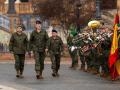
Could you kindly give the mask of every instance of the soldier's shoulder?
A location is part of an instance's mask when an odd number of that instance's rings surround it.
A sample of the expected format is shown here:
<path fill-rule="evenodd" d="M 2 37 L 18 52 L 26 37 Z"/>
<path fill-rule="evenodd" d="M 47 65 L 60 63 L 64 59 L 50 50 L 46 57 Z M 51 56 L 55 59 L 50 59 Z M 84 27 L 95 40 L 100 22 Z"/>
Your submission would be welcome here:
<path fill-rule="evenodd" d="M 59 36 L 57 36 L 57 39 L 61 39 L 61 37 Z"/>
<path fill-rule="evenodd" d="M 11 34 L 13 35 L 11 36 L 14 36 L 18 34 L 15 32 Z"/>
<path fill-rule="evenodd" d="M 34 29 L 31 33 L 31 34 L 34 33 L 35 33 L 35 31 Z"/>
<path fill-rule="evenodd" d="M 46 30 L 42 29 L 42 32 L 46 34 L 48 32 Z"/>
<path fill-rule="evenodd" d="M 27 37 L 26 33 L 22 33 L 23 36 Z"/>

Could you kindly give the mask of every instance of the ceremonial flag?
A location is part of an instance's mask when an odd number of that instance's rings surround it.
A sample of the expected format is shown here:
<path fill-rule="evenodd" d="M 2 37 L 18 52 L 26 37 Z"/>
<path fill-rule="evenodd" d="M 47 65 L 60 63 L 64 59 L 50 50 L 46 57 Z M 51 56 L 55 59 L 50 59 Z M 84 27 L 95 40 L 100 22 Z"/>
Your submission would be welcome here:
<path fill-rule="evenodd" d="M 118 32 L 117 34 L 118 30 L 119 18 L 118 14 L 116 14 L 114 22 L 115 25 L 114 28 L 113 38 L 111 48 L 109 59 L 109 66 L 111 77 L 114 81 L 119 75 L 119 73 L 117 67 L 118 65 L 119 67 L 118 63 L 117 63 L 119 58 L 118 57 L 119 52 L 118 51 Z"/>

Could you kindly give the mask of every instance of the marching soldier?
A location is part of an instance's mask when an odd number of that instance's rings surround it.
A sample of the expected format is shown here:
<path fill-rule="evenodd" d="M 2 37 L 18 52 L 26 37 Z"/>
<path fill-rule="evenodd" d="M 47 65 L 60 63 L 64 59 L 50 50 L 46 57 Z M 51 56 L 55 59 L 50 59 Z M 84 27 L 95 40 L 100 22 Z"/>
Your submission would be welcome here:
<path fill-rule="evenodd" d="M 72 57 L 72 54 L 71 48 L 73 45 L 72 41 L 73 37 L 69 35 L 67 38 L 68 48 L 71 59 L 72 58 L 72 62 L 70 68 L 73 68 L 74 64 L 73 66 L 74 62 L 74 61 Z"/>
<path fill-rule="evenodd" d="M 101 47 L 103 52 L 102 55 L 101 59 L 102 57 L 101 61 L 102 73 L 101 77 L 102 76 L 105 77 L 109 77 L 109 73 L 108 60 L 110 52 L 112 40 L 112 37 L 108 37 L 104 38 L 104 39 L 101 43 Z"/>
<path fill-rule="evenodd" d="M 25 54 L 28 49 L 28 41 L 27 37 L 23 32 L 23 26 L 22 25 L 18 25 L 15 33 L 13 33 L 10 39 L 9 46 L 10 53 L 11 52 L 13 52 L 15 60 L 15 67 L 17 75 L 16 76 L 17 78 L 22 77 L 24 76 L 22 76 L 23 74 L 24 68 Z"/>
<path fill-rule="evenodd" d="M 88 73 L 91 69 L 91 61 L 93 57 L 92 58 L 91 51 L 91 46 L 92 42 L 90 38 L 89 40 L 89 36 L 86 34 L 84 37 L 83 41 L 84 45 L 82 48 L 85 61 L 84 59 L 84 64 L 86 61 L 87 67 L 87 71 Z M 85 66 L 84 67 L 85 69 Z"/>
<path fill-rule="evenodd" d="M 49 38 L 47 32 L 41 29 L 41 21 L 37 20 L 35 26 L 35 30 L 31 33 L 30 40 L 30 47 L 34 54 L 35 61 L 35 65 L 36 77 L 38 79 L 43 79 L 42 72 L 43 74 L 44 64 L 45 54 L 47 41 Z"/>
<path fill-rule="evenodd" d="M 77 32 L 71 32 L 72 36 L 73 35 L 71 39 L 72 40 L 67 43 L 70 43 L 71 41 L 71 47 L 69 47 L 70 51 L 69 51 L 72 61 L 72 63 L 71 68 L 76 69 L 78 66 L 78 53 L 77 44 L 78 43 L 74 42 L 76 37 L 77 37 Z"/>
<path fill-rule="evenodd" d="M 50 54 L 51 61 L 52 63 L 52 67 L 51 67 L 53 71 L 52 76 L 54 77 L 59 76 L 58 71 L 60 67 L 61 51 L 62 53 L 63 51 L 63 43 L 61 39 L 57 34 L 57 31 L 56 30 L 52 30 L 52 35 L 48 41 L 47 47 Z"/>

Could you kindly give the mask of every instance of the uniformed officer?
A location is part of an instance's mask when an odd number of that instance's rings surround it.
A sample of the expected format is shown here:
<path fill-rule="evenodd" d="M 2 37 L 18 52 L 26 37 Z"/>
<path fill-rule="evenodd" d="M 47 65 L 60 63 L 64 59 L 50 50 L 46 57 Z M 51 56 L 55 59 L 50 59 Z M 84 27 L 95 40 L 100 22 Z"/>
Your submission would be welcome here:
<path fill-rule="evenodd" d="M 22 74 L 23 76 L 24 64 L 25 58 L 25 54 L 28 49 L 28 41 L 27 37 L 23 32 L 23 26 L 22 25 L 18 25 L 15 33 L 13 33 L 10 39 L 9 46 L 10 53 L 11 52 L 13 52 L 15 60 L 15 67 L 17 75 L 16 76 L 17 78 L 22 77 L 23 77 Z"/>
<path fill-rule="evenodd" d="M 34 54 L 35 61 L 35 65 L 36 77 L 38 79 L 43 79 L 42 73 L 44 68 L 44 65 L 45 53 L 47 41 L 49 38 L 47 32 L 44 30 L 42 30 L 41 25 L 41 21 L 37 20 L 35 26 L 35 30 L 31 33 L 30 40 L 30 47 Z"/>
<path fill-rule="evenodd" d="M 102 41 L 101 46 L 103 52 L 101 61 L 102 71 L 103 75 L 101 76 L 105 77 L 109 77 L 110 72 L 109 74 L 109 72 L 108 61 L 111 47 L 112 37 L 107 37 L 106 39 Z"/>
<path fill-rule="evenodd" d="M 47 48 L 48 46 L 48 51 L 49 51 L 52 64 L 52 67 L 51 67 L 53 71 L 52 76 L 54 77 L 59 76 L 58 71 L 60 67 L 61 51 L 62 53 L 63 51 L 63 43 L 61 39 L 58 35 L 56 30 L 52 30 L 52 35 L 48 41 Z"/>
<path fill-rule="evenodd" d="M 71 41 L 69 41 L 68 44 L 71 42 L 70 51 L 69 51 L 72 61 L 72 63 L 71 68 L 76 69 L 77 69 L 78 65 L 78 53 L 77 44 L 75 40 L 75 39 L 77 36 L 77 32 L 73 32 L 75 31 L 71 32 L 72 36 Z"/>
<path fill-rule="evenodd" d="M 72 60 L 72 62 L 70 68 L 73 68 L 74 66 L 74 60 L 72 54 L 71 48 L 73 45 L 72 41 L 73 37 L 69 35 L 67 38 L 67 42 L 68 48 L 69 53 Z"/>

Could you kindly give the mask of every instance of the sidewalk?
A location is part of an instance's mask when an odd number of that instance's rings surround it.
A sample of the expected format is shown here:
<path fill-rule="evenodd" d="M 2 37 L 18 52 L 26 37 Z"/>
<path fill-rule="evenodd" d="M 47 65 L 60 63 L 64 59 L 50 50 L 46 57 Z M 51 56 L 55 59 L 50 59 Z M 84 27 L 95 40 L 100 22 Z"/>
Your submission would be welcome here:
<path fill-rule="evenodd" d="M 0 90 L 18 90 L 7 86 L 0 85 Z"/>

